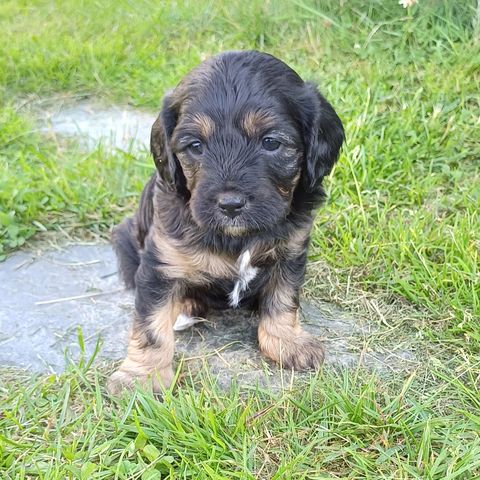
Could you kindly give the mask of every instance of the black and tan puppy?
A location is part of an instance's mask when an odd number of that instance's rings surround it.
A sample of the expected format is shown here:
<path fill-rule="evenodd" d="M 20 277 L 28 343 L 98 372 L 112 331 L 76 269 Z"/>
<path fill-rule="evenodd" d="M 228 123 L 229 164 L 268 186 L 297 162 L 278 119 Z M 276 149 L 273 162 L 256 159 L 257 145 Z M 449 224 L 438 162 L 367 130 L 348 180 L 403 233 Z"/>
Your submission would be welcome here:
<path fill-rule="evenodd" d="M 127 286 L 135 289 L 135 313 L 127 357 L 109 380 L 109 390 L 114 392 L 151 379 L 154 390 L 170 385 L 173 377 L 174 326 L 178 319 L 204 317 L 211 308 L 247 307 L 259 312 L 258 342 L 264 355 L 285 367 L 298 370 L 319 368 L 323 360 L 323 347 L 319 340 L 304 331 L 299 323 L 299 291 L 304 278 L 307 251 L 314 210 L 323 199 L 322 180 L 331 170 L 344 139 L 342 123 L 331 106 L 312 84 L 306 83 L 287 65 L 270 55 L 253 51 L 223 53 L 206 61 L 192 71 L 164 98 L 162 110 L 152 129 L 151 148 L 157 170 L 144 188 L 138 211 L 115 229 L 113 239 L 122 276 Z"/>

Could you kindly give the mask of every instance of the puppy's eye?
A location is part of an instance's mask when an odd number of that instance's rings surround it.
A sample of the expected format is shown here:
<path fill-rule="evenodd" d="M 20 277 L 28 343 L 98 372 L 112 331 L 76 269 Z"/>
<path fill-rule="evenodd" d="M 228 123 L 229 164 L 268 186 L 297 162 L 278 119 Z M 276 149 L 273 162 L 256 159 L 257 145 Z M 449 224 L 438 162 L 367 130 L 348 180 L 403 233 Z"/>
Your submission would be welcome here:
<path fill-rule="evenodd" d="M 278 149 L 280 147 L 281 143 L 273 138 L 269 137 L 265 137 L 262 141 L 262 146 L 265 150 L 270 151 L 274 151 Z"/>
<path fill-rule="evenodd" d="M 194 141 L 187 146 L 187 150 L 193 154 L 196 155 L 201 155 L 203 152 L 203 144 L 199 141 Z"/>

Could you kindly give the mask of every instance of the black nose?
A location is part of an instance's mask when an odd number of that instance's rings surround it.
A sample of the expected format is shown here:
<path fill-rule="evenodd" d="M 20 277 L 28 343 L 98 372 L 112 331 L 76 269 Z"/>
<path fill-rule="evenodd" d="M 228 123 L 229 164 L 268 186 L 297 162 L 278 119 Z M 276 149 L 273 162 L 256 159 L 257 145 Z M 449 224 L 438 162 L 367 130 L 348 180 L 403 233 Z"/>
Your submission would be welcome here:
<path fill-rule="evenodd" d="M 235 193 L 225 193 L 219 195 L 218 200 L 218 205 L 222 212 L 227 216 L 233 218 L 239 215 L 242 209 L 245 205 L 246 201 L 245 197 L 239 194 Z"/>

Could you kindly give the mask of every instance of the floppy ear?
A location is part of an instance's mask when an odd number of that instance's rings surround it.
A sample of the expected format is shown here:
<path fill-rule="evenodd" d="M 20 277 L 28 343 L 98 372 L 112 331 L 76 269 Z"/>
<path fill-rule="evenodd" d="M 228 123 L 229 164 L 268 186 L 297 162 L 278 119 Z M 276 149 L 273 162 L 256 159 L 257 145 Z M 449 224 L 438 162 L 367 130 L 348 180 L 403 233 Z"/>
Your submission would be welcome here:
<path fill-rule="evenodd" d="M 315 85 L 311 83 L 306 83 L 305 87 L 307 91 L 307 98 L 303 105 L 304 114 L 303 119 L 305 154 L 305 169 L 304 176 L 305 186 L 308 191 L 314 191 L 319 185 L 324 177 L 330 173 L 334 164 L 338 158 L 339 152 L 345 137 L 342 123 L 340 119 L 333 108 L 328 102 L 320 93 Z"/>
<path fill-rule="evenodd" d="M 163 102 L 162 109 L 151 129 L 150 147 L 156 167 L 161 177 L 173 184 L 178 192 L 183 195 L 187 195 L 186 181 L 179 162 L 171 148 L 170 141 L 177 122 L 177 111 L 173 104 L 173 96 L 172 93 L 165 95 Z"/>

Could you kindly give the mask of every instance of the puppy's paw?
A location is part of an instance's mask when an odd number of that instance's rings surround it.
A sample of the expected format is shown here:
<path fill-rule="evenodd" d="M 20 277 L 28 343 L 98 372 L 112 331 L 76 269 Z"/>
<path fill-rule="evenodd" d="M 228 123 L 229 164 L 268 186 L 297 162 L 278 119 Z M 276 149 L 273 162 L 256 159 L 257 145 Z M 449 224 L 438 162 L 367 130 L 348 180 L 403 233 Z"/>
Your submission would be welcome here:
<path fill-rule="evenodd" d="M 301 337 L 289 342 L 284 341 L 280 348 L 280 361 L 279 361 L 284 369 L 293 369 L 297 371 L 313 370 L 317 370 L 323 365 L 325 353 L 324 347 L 321 341 L 315 337 L 306 333 Z"/>
<path fill-rule="evenodd" d="M 136 382 L 139 378 L 129 373 L 124 371 L 118 370 L 111 375 L 108 379 L 106 388 L 109 394 L 115 396 L 129 390 L 133 390 Z"/>
<path fill-rule="evenodd" d="M 147 374 L 120 369 L 113 373 L 109 378 L 107 382 L 107 390 L 110 395 L 119 395 L 125 391 L 133 390 L 137 384 L 146 389 L 151 389 L 155 393 L 160 393 L 171 385 L 174 377 L 174 370 L 170 367 L 159 370 L 155 370 Z"/>
<path fill-rule="evenodd" d="M 289 336 L 281 338 L 277 336 L 269 335 L 259 331 L 259 341 L 261 350 L 266 356 L 279 364 L 285 369 L 293 369 L 297 371 L 314 370 L 318 370 L 324 362 L 324 348 L 322 342 L 314 336 L 302 331 L 300 335 L 293 336 Z"/>

